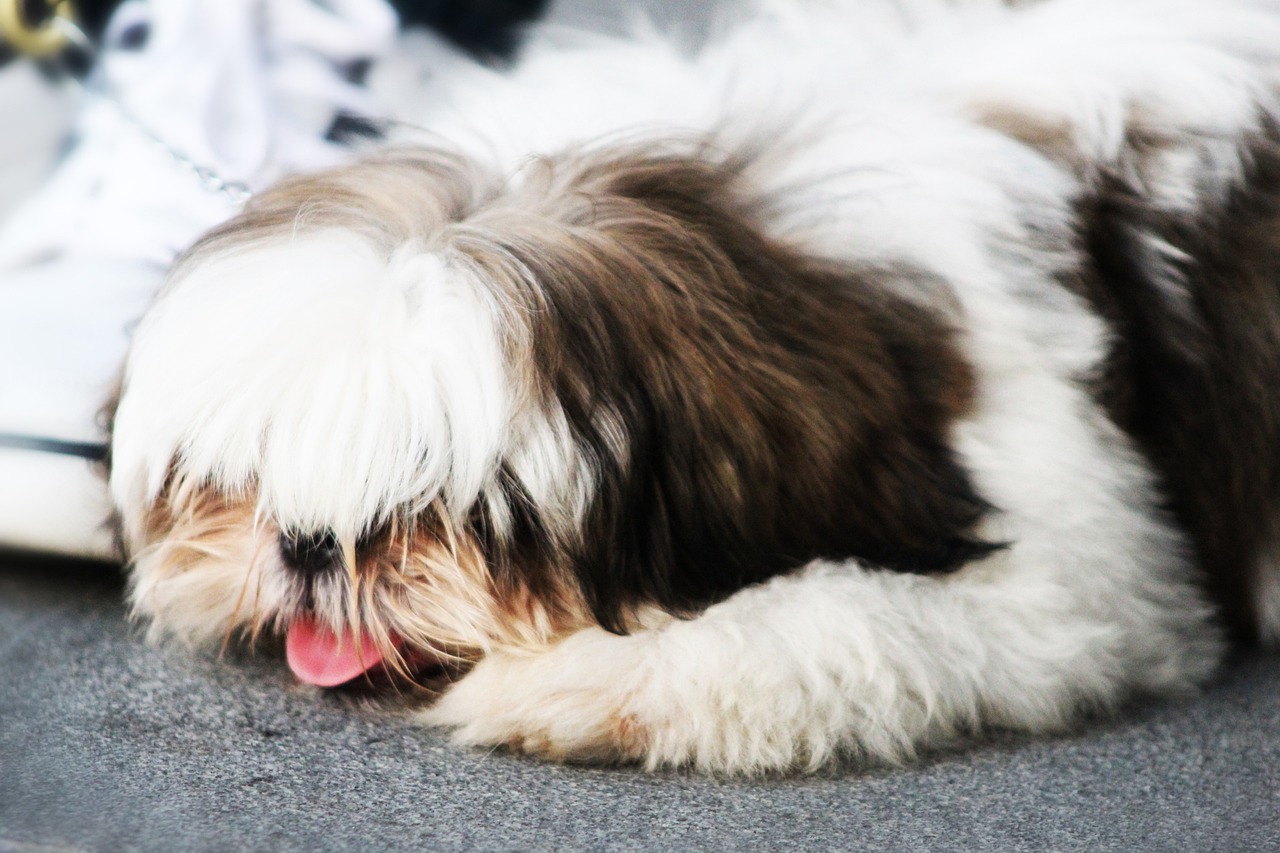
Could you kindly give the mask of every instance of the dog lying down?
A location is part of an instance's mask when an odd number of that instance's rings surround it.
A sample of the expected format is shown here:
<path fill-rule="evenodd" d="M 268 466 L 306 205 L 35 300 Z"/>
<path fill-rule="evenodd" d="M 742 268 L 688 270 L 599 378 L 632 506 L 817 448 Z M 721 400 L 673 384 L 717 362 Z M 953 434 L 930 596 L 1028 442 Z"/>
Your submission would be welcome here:
<path fill-rule="evenodd" d="M 538 34 L 514 71 L 463 73 L 423 137 L 398 141 L 344 169 L 285 180 L 187 252 L 137 332 L 115 414 L 110 484 L 132 561 L 131 603 L 156 635 L 199 644 L 280 636 L 297 678 L 324 687 L 366 679 L 415 697 L 415 714 L 470 744 L 504 745 L 553 759 L 619 761 L 737 773 L 813 769 L 833 760 L 894 761 L 995 728 L 1051 733 L 1138 696 L 1187 693 L 1210 678 L 1230 643 L 1280 636 L 1280 124 L 1280 3 L 1275 0 L 816 1 L 759 3 L 693 55 L 656 38 L 556 47 Z"/>

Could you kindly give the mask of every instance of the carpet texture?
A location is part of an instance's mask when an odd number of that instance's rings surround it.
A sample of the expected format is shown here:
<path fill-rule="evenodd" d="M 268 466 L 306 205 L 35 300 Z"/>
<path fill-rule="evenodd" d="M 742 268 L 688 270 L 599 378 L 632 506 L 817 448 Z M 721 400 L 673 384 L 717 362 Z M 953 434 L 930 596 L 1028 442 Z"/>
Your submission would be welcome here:
<path fill-rule="evenodd" d="M 442 736 L 351 697 L 324 695 L 297 685 L 276 656 L 223 658 L 149 647 L 125 618 L 119 571 L 98 565 L 0 555 L 0 851 L 85 850 L 661 850 L 1126 851 L 1266 851 L 1280 848 L 1280 658 L 1254 655 L 1234 662 L 1207 693 L 1188 700 L 1146 704 L 1075 735 L 1051 740 L 1003 739 L 903 769 L 864 771 L 846 767 L 813 779 L 721 780 L 682 774 L 559 766 L 453 746 Z"/>

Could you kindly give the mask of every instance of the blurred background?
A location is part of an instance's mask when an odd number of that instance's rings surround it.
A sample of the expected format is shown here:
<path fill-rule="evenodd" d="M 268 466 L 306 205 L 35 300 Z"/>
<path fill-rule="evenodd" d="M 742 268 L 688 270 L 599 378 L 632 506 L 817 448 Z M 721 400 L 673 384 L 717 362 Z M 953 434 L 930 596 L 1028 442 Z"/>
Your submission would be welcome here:
<path fill-rule="evenodd" d="M 107 559 L 115 554 L 106 524 L 109 508 L 97 463 L 106 455 L 106 432 L 100 413 L 116 382 L 131 332 L 175 256 L 203 232 L 236 213 L 247 197 L 289 173 L 335 165 L 376 140 L 394 121 L 423 124 L 450 76 L 476 63 L 498 68 L 511 60 L 528 25 L 538 20 L 588 32 L 622 33 L 641 18 L 647 26 L 697 33 L 718 4 L 691 0 L 78 0 L 0 0 L 0 546 Z"/>
<path fill-rule="evenodd" d="M 3 123 L 4 130 L 0 134 L 0 224 L 6 220 L 20 199 L 40 185 L 55 162 L 61 143 L 69 129 L 73 113 L 74 97 L 68 89 L 54 83 L 42 74 L 31 61 L 17 60 L 11 52 L 4 66 L 0 67 L 0 115 L 4 116 Z"/>

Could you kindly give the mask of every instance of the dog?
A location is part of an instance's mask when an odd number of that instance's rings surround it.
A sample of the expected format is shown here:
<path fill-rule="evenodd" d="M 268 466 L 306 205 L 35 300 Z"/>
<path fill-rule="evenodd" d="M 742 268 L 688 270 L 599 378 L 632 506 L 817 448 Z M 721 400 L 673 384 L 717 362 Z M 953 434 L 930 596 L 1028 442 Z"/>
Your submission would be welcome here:
<path fill-rule="evenodd" d="M 184 254 L 135 334 L 113 419 L 110 485 L 132 566 L 130 600 L 154 637 L 193 643 L 280 638 L 294 674 L 321 688 L 368 680 L 411 693 L 415 716 L 466 744 L 499 745 L 549 758 L 749 774 L 811 770 L 839 761 L 896 762 L 994 730 L 1057 733 L 1139 697 L 1187 694 L 1210 679 L 1232 644 L 1280 637 L 1280 99 L 1280 4 L 1269 0 L 964 0 L 753 2 L 696 50 L 655 37 L 567 44 L 536 34 L 512 71 L 465 70 L 421 123 L 344 168 L 284 180 Z"/>

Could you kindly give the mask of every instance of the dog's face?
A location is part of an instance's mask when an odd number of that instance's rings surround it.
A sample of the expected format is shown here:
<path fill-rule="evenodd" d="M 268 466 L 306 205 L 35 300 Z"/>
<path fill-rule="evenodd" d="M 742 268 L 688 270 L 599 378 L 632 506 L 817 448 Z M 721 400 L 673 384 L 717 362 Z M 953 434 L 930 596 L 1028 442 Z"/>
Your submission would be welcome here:
<path fill-rule="evenodd" d="M 972 533 L 985 507 L 948 449 L 948 427 L 969 403 L 973 383 L 945 316 L 902 295 L 913 273 L 812 258 L 761 228 L 767 202 L 747 191 L 749 164 L 665 149 L 616 149 L 535 162 L 514 177 L 493 175 L 459 158 L 428 152 L 397 153 L 279 186 L 188 252 L 138 332 L 116 412 L 111 484 L 134 565 L 133 601 L 158 632 L 198 640 L 285 633 L 295 672 L 316 684 L 340 683 L 379 665 L 411 675 L 475 659 L 494 647 L 542 645 L 587 624 L 626 632 L 656 608 L 682 614 L 817 557 L 858 558 L 889 570 L 946 571 L 991 548 Z"/>

